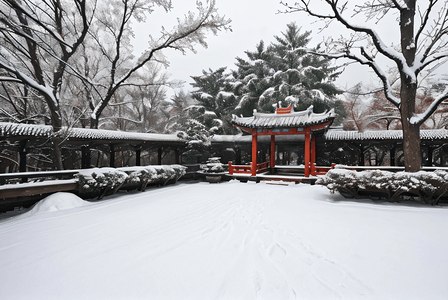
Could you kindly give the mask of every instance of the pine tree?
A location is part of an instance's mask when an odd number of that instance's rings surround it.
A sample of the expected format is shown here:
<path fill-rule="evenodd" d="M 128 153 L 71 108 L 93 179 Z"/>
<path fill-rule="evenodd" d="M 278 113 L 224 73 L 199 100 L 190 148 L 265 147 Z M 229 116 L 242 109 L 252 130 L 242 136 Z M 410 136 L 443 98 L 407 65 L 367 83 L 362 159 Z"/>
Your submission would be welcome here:
<path fill-rule="evenodd" d="M 340 73 L 335 67 L 330 67 L 330 60 L 321 57 L 311 53 L 313 49 L 306 48 L 310 41 L 311 32 L 301 33 L 299 27 L 294 23 L 287 24 L 287 30 L 279 36 L 275 36 L 276 41 L 266 48 L 263 41 L 258 44 L 255 52 L 246 51 L 249 61 L 237 57 L 237 64 L 238 70 L 234 72 L 236 78 L 242 82 L 238 112 L 244 115 L 251 115 L 253 109 L 265 112 L 273 112 L 279 102 L 283 107 L 292 104 L 295 110 L 303 110 L 312 105 L 317 113 L 333 108 L 343 117 L 345 113 L 343 105 L 338 101 L 334 101 L 336 95 L 342 93 L 334 86 L 334 81 Z"/>
<path fill-rule="evenodd" d="M 260 41 L 256 46 L 255 52 L 245 51 L 245 53 L 249 59 L 249 61 L 244 60 L 243 58 L 237 57 L 236 67 L 237 65 L 238 69 L 232 73 L 237 80 L 235 85 L 239 88 L 235 91 L 239 96 L 239 102 L 237 108 L 239 113 L 248 116 L 252 115 L 254 108 L 258 108 L 258 104 L 260 97 L 267 90 L 272 87 L 272 78 L 276 70 L 270 65 L 272 62 L 272 57 L 265 47 L 264 41 Z"/>
<path fill-rule="evenodd" d="M 207 120 L 206 128 L 210 131 L 210 134 L 218 134 L 231 133 L 233 132 L 233 128 L 231 124 L 231 117 L 237 102 L 237 98 L 234 92 L 235 82 L 233 77 L 228 73 L 226 73 L 226 67 L 222 67 L 214 71 L 210 69 L 207 71 L 203 70 L 203 76 L 190 76 L 195 82 L 191 85 L 197 89 L 192 94 L 193 99 L 195 99 L 200 106 L 204 107 L 204 113 L 208 116 L 202 116 L 203 120 Z"/>
<path fill-rule="evenodd" d="M 273 112 L 280 101 L 283 107 L 293 103 L 295 111 L 304 110 L 313 104 L 315 112 L 322 112 L 334 108 L 338 115 L 337 124 L 346 116 L 345 109 L 341 101 L 335 99 L 335 95 L 342 93 L 335 86 L 333 82 L 338 76 L 337 68 L 330 67 L 330 61 L 310 53 L 313 49 L 307 48 L 310 38 L 311 32 L 300 33 L 300 28 L 294 23 L 287 25 L 287 31 L 280 36 L 275 36 L 276 42 L 267 47 L 262 40 L 257 44 L 254 51 L 245 51 L 247 59 L 236 57 L 237 70 L 226 72 L 227 68 L 223 67 L 216 70 L 203 70 L 201 76 L 190 76 L 195 82 L 191 84 L 195 89 L 191 95 L 200 105 L 204 107 L 207 114 L 214 113 L 216 122 L 222 122 L 221 126 L 205 126 L 213 134 L 229 134 L 234 132 L 231 122 L 232 114 L 252 116 L 254 108 L 262 112 Z"/>

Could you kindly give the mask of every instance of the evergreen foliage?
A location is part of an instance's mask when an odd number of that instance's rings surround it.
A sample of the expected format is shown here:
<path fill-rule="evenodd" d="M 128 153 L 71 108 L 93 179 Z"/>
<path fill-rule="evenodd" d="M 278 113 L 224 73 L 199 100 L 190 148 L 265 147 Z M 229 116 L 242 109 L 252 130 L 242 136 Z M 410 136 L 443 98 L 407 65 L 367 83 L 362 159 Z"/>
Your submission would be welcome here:
<path fill-rule="evenodd" d="M 303 110 L 313 105 L 316 112 L 323 112 L 334 107 L 338 114 L 345 116 L 345 111 L 340 101 L 334 101 L 336 95 L 342 93 L 334 86 L 334 81 L 341 73 L 334 67 L 330 67 L 330 60 L 313 54 L 315 50 L 307 47 L 310 41 L 311 31 L 301 33 L 299 27 L 294 23 L 289 23 L 286 32 L 282 32 L 281 36 L 275 36 L 276 42 L 265 48 L 263 41 L 258 44 L 255 52 L 246 52 L 249 62 L 237 57 L 237 78 L 241 80 L 244 85 L 238 107 L 243 115 L 251 115 L 254 108 L 262 112 L 274 112 L 278 104 L 285 107 L 292 103 L 296 111 Z"/>
<path fill-rule="evenodd" d="M 197 89 L 192 93 L 192 97 L 196 100 L 198 104 L 204 107 L 204 114 L 208 114 L 208 117 L 203 116 L 201 117 L 209 122 L 204 124 L 206 129 L 210 131 L 211 134 L 220 134 L 233 133 L 233 129 L 231 125 L 231 117 L 237 102 L 237 97 L 233 91 L 235 86 L 233 78 L 229 73 L 226 73 L 226 67 L 222 67 L 213 72 L 212 68 L 207 71 L 203 70 L 203 76 L 192 76 L 192 78 L 195 82 L 191 85 Z M 214 118 L 209 118 L 214 114 Z"/>
<path fill-rule="evenodd" d="M 275 36 L 276 41 L 267 47 L 263 40 L 257 44 L 254 51 L 245 51 L 247 58 L 236 57 L 236 69 L 226 73 L 227 68 L 223 67 L 216 70 L 203 71 L 202 76 L 191 76 L 195 82 L 191 85 L 196 89 L 192 94 L 197 103 L 204 107 L 206 112 L 213 112 L 223 125 L 211 132 L 211 127 L 203 123 L 212 134 L 231 134 L 235 132 L 231 124 L 231 118 L 232 114 L 247 116 L 252 116 L 254 108 L 259 111 L 272 113 L 278 105 L 285 107 L 292 103 L 296 111 L 304 110 L 313 104 L 315 112 L 320 113 L 334 108 L 338 116 L 335 123 L 339 124 L 346 114 L 345 109 L 341 101 L 335 99 L 335 96 L 341 93 L 334 84 L 334 80 L 340 75 L 336 67 L 330 67 L 330 60 L 321 57 L 313 54 L 314 49 L 307 48 L 311 38 L 311 32 L 301 33 L 299 27 L 294 23 L 287 24 L 287 30 L 279 36 Z"/>
<path fill-rule="evenodd" d="M 205 106 L 200 104 L 188 94 L 181 92 L 173 96 L 170 101 L 166 101 L 164 105 L 166 114 L 170 115 L 170 119 L 166 127 L 168 132 L 176 132 L 178 137 L 184 140 L 187 145 L 187 151 L 183 153 L 184 161 L 192 162 L 201 161 L 201 158 L 210 145 L 210 136 L 219 131 L 223 122 L 217 117 L 215 113 L 211 111 L 207 111 Z"/>
<path fill-rule="evenodd" d="M 272 92 L 272 79 L 275 74 L 275 69 L 271 67 L 272 55 L 265 46 L 264 42 L 260 41 L 256 46 L 255 52 L 245 51 L 245 53 L 249 59 L 249 62 L 239 57 L 236 58 L 236 65 L 238 69 L 232 73 L 236 79 L 236 86 L 238 86 L 239 98 L 239 103 L 236 108 L 241 115 L 248 116 L 252 115 L 253 109 L 257 109 L 260 98 L 263 94 Z"/>

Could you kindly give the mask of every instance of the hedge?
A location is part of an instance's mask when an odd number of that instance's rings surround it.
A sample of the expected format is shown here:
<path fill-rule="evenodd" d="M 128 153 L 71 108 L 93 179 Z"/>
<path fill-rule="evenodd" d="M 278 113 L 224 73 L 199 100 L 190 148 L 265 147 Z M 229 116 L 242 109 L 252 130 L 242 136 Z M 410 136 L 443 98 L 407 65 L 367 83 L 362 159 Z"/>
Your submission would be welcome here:
<path fill-rule="evenodd" d="M 99 198 L 101 198 L 105 195 L 114 193 L 121 188 L 136 188 L 142 191 L 144 191 L 149 184 L 165 185 L 169 182 L 175 182 L 186 173 L 186 167 L 179 165 L 174 165 L 156 166 L 153 165 L 149 166 L 128 167 L 120 168 L 97 168 L 82 170 L 75 176 L 78 180 L 81 194 L 99 194 Z"/>
<path fill-rule="evenodd" d="M 326 186 L 332 193 L 337 191 L 346 197 L 355 198 L 365 197 L 367 195 L 375 195 L 394 202 L 398 201 L 405 196 L 417 197 L 425 203 L 435 205 L 439 203 L 440 198 L 446 194 L 448 190 L 448 172 L 440 170 L 432 172 L 419 171 L 414 173 L 408 172 L 393 172 L 377 170 L 362 171 L 360 172 L 346 169 L 342 166 L 336 166 L 336 168 L 329 171 L 326 175 L 319 178 L 315 183 Z"/>

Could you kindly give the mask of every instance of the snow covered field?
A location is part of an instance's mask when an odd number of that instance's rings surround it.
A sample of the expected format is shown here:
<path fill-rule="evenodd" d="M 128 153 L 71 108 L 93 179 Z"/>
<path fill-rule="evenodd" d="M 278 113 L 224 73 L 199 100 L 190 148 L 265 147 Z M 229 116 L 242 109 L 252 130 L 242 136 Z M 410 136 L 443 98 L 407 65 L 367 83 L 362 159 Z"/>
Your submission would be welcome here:
<path fill-rule="evenodd" d="M 348 201 L 320 186 L 294 185 L 245 184 L 233 181 L 219 184 L 198 183 L 192 184 L 183 183 L 139 193 L 122 194 L 101 202 L 89 203 L 69 194 L 60 193 L 51 196 L 27 213 L 0 221 L 0 299 L 448 299 L 448 208 L 401 204 L 374 203 L 368 200 L 361 202 Z"/>

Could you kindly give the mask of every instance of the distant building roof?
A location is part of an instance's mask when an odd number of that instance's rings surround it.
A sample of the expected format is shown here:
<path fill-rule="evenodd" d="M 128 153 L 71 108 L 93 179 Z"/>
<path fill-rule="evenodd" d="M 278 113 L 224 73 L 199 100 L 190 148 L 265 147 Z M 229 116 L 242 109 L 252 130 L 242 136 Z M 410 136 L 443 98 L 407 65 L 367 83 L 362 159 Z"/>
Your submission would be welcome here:
<path fill-rule="evenodd" d="M 66 138 L 71 141 L 84 141 L 88 140 L 105 141 L 135 141 L 142 142 L 177 143 L 185 143 L 175 134 L 160 134 L 131 132 L 78 128 L 64 128 L 58 133 L 61 137 Z M 403 134 L 401 130 L 365 131 L 366 132 L 335 130 L 330 128 L 325 134 L 325 139 L 329 141 L 353 141 L 376 140 L 402 140 Z M 52 127 L 47 125 L 38 125 L 0 122 L 0 137 L 6 138 L 40 137 L 48 138 L 54 134 Z M 214 135 L 211 139 L 212 143 L 251 143 L 251 135 Z M 448 140 L 448 130 L 444 129 L 436 129 L 434 130 L 420 130 L 420 136 L 422 140 Z M 275 141 L 282 142 L 298 142 L 303 141 L 303 136 L 278 136 Z M 333 117 L 330 112 L 323 114 L 314 114 L 309 120 L 329 120 Z M 289 127 L 280 122 L 281 117 L 290 116 L 287 114 L 279 115 L 277 128 L 282 126 Z M 270 141 L 268 137 L 259 137 L 259 142 Z M 317 115 L 323 116 L 321 118 L 315 117 Z M 262 115 L 275 115 L 273 114 L 259 114 Z M 321 123 L 321 121 L 309 121 L 312 122 L 317 122 Z M 241 119 L 252 119 L 250 118 L 238 118 Z"/>
<path fill-rule="evenodd" d="M 364 132 L 339 130 L 335 129 L 330 129 L 325 133 L 324 138 L 329 141 L 352 141 L 397 140 L 402 140 L 403 135 L 401 130 L 366 131 Z M 250 135 L 243 135 L 214 135 L 211 139 L 212 143 L 246 143 L 250 144 L 252 140 Z M 422 140 L 448 140 L 448 130 L 444 129 L 435 129 L 433 130 L 420 130 L 420 135 Z M 304 137 L 300 135 L 294 136 L 276 136 L 276 142 L 304 142 Z M 270 142 L 269 136 L 258 136 L 258 142 Z"/>
<path fill-rule="evenodd" d="M 267 113 L 258 113 L 255 109 L 252 117 L 236 117 L 235 115 L 231 123 L 239 127 L 252 128 L 250 129 L 259 128 L 267 129 L 278 128 L 291 128 L 295 127 L 302 128 L 325 123 L 326 122 L 334 120 L 335 116 L 334 110 L 319 114 L 313 112 L 313 106 L 310 106 L 307 110 L 298 112 L 291 111 L 290 113 L 278 112 L 269 114 Z"/>
<path fill-rule="evenodd" d="M 403 140 L 403 132 L 400 130 L 392 130 L 370 131 L 361 132 L 355 131 L 332 130 L 328 130 L 325 134 L 325 138 L 330 141 L 333 140 L 335 141 L 340 140 L 352 141 L 375 140 Z M 432 130 L 420 130 L 420 138 L 423 140 L 433 140 L 448 139 L 448 130 L 444 129 L 436 129 Z"/>
<path fill-rule="evenodd" d="M 148 133 L 130 132 L 106 130 L 79 128 L 63 128 L 57 134 L 64 138 L 71 140 L 108 140 L 106 141 L 119 140 L 149 142 L 184 142 L 174 134 L 160 134 Z M 30 124 L 10 123 L 0 122 L 0 137 L 26 137 L 24 136 L 33 137 L 50 137 L 54 134 L 52 126 L 46 125 L 36 125 Z"/>

